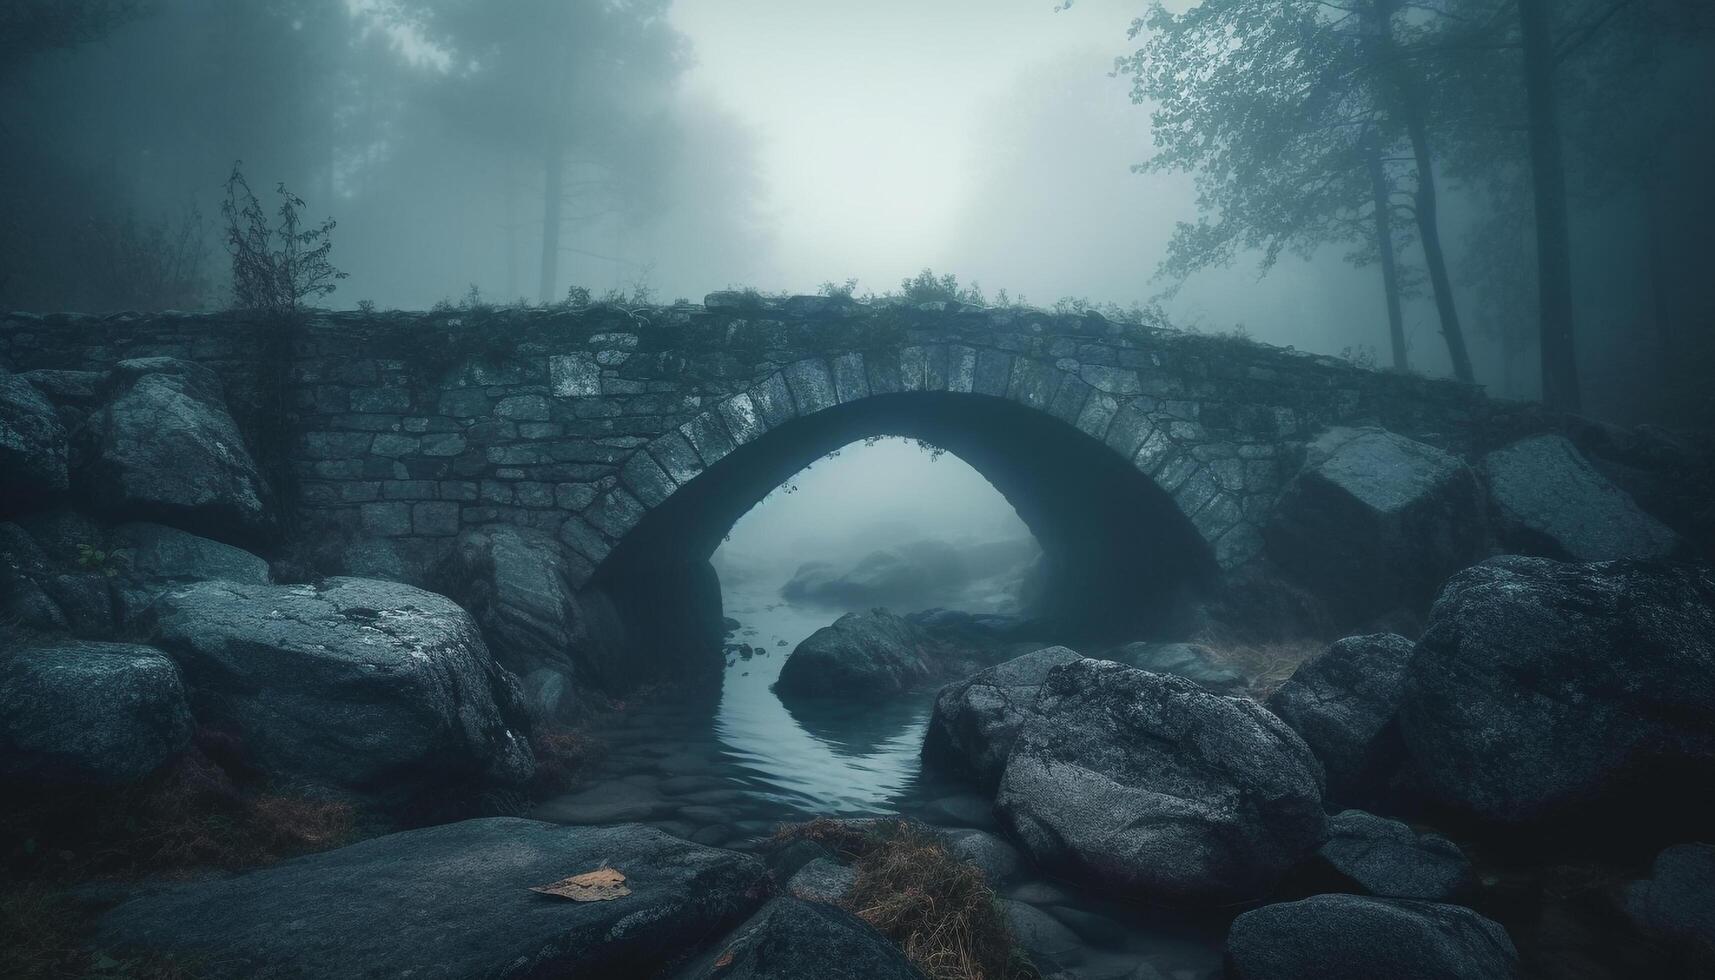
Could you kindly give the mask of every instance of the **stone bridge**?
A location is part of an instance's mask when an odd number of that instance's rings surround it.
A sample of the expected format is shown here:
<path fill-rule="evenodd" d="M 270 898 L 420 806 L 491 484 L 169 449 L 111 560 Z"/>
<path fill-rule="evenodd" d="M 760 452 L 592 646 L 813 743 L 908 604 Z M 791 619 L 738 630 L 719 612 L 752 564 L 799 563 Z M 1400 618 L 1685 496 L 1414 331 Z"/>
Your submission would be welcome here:
<path fill-rule="evenodd" d="M 1161 598 L 1209 581 L 1257 556 L 1270 509 L 1298 465 L 1305 440 L 1326 425 L 1374 423 L 1432 442 L 1458 444 L 1489 404 L 1475 388 L 1358 368 L 1342 360 L 1248 342 L 1026 308 L 979 309 L 950 304 L 868 306 L 819 296 L 784 300 L 717 292 L 701 306 L 317 314 L 293 333 L 287 356 L 266 323 L 233 314 L 0 317 L 0 357 L 13 368 L 103 369 L 121 358 L 165 354 L 208 362 L 224 375 L 235 412 L 248 432 L 276 433 L 291 481 L 292 537 L 319 545 L 339 542 L 353 555 L 393 554 L 406 568 L 431 568 L 464 529 L 501 523 L 537 528 L 562 544 L 566 580 L 575 589 L 652 595 L 656 603 L 696 574 L 738 517 L 798 469 L 855 440 L 882 434 L 921 438 L 964 458 L 1006 496 L 1038 539 L 1049 562 L 1050 608 L 1094 622 L 1145 619 Z M 286 367 L 285 407 L 265 396 L 265 377 Z"/>

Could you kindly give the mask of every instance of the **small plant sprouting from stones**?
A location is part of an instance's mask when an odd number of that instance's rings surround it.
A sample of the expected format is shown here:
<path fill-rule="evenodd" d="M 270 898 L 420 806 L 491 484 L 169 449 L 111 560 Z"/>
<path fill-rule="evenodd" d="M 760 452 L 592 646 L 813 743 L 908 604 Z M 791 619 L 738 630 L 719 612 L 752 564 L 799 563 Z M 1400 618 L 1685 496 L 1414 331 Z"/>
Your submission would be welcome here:
<path fill-rule="evenodd" d="M 97 572 L 108 578 L 115 577 L 129 558 L 123 550 L 104 550 L 86 543 L 77 545 L 77 565 L 87 571 Z"/>

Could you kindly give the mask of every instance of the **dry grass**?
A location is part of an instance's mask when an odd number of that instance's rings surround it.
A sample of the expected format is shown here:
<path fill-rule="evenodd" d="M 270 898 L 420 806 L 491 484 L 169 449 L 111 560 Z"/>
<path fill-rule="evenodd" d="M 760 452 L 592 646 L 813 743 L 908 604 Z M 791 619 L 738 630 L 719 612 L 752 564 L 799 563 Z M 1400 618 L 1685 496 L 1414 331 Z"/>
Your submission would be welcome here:
<path fill-rule="evenodd" d="M 992 890 L 977 867 L 954 858 L 936 836 L 926 829 L 903 820 L 841 821 L 826 818 L 780 828 L 776 841 L 812 840 L 852 861 L 857 875 L 852 891 L 842 905 L 890 939 L 931 980 L 1024 980 L 1038 976 L 1027 956 L 1017 946 Z"/>
<path fill-rule="evenodd" d="M 1249 680 L 1245 693 L 1258 701 L 1263 701 L 1291 676 L 1302 663 L 1324 651 L 1328 645 L 1326 641 L 1314 638 L 1252 642 L 1223 642 L 1205 638 L 1195 641 L 1210 649 L 1218 663 L 1236 668 Z"/>

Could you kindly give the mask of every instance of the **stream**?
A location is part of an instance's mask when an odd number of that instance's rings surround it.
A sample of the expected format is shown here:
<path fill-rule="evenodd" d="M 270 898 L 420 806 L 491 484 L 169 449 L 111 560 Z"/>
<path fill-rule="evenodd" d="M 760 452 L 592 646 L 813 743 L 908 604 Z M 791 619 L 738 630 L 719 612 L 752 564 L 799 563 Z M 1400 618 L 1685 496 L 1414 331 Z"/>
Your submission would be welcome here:
<path fill-rule="evenodd" d="M 838 616 L 837 611 L 788 604 L 772 591 L 727 591 L 725 614 L 742 624 L 727 642 L 751 648 L 748 657 L 729 652 L 719 697 L 660 699 L 627 707 L 590 731 L 607 749 L 575 791 L 545 802 L 531 814 L 538 819 L 585 826 L 639 821 L 700 844 L 756 851 L 780 824 L 825 816 L 903 815 L 947 830 L 1000 833 L 987 800 L 962 782 L 951 782 L 921 771 L 919 752 L 935 692 L 915 691 L 882 704 L 837 702 L 790 710 L 770 690 L 788 654 L 800 641 Z M 1227 919 L 1115 903 L 1080 893 L 1027 865 L 1000 892 L 1021 943 L 1063 967 L 1065 976 L 1101 980 L 1165 978 L 1197 980 L 1220 974 L 1220 947 Z"/>

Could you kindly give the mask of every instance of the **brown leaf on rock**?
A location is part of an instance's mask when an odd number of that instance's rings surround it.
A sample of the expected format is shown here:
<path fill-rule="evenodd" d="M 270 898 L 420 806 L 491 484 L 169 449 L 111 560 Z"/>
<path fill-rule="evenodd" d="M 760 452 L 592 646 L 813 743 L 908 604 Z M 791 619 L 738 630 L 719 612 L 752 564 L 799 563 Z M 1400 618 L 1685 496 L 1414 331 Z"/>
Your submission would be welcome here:
<path fill-rule="evenodd" d="M 588 872 L 572 876 L 548 885 L 532 886 L 531 891 L 581 902 L 609 901 L 632 893 L 625 883 L 625 875 L 615 869 L 604 867 Z"/>

